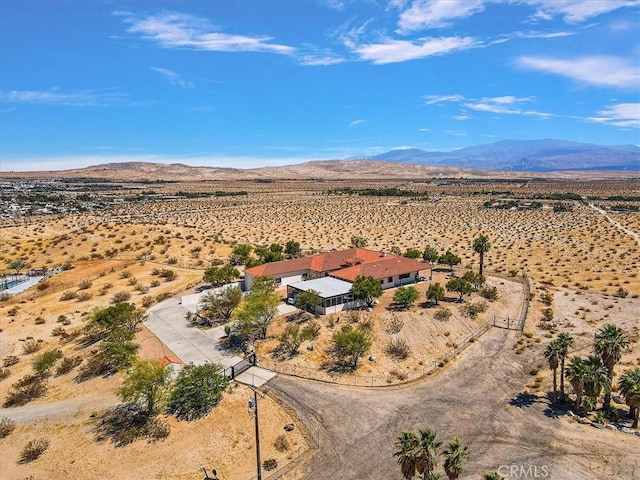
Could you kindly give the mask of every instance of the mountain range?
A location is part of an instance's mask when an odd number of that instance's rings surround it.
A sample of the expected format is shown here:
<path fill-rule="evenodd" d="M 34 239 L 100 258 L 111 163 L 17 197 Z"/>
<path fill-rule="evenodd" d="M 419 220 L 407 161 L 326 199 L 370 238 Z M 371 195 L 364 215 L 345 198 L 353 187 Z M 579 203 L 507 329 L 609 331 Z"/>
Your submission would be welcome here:
<path fill-rule="evenodd" d="M 550 139 L 541 140 L 505 140 L 487 144 L 463 148 L 449 152 L 429 151 L 417 149 L 397 149 L 368 158 L 389 162 L 436 166 L 454 166 L 460 168 L 468 168 L 504 171 L 527 171 L 542 172 L 576 170 L 625 170 L 640 171 L 640 147 L 633 145 L 609 146 Z"/>

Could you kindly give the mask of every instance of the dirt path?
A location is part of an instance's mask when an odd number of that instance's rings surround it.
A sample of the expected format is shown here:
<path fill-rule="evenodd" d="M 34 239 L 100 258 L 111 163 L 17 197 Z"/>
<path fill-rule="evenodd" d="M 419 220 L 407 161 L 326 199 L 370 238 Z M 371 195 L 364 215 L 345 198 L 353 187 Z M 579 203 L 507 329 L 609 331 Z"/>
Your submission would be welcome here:
<path fill-rule="evenodd" d="M 61 416 L 69 414 L 78 414 L 82 412 L 87 412 L 95 410 L 100 410 L 115 405 L 119 403 L 115 395 L 109 394 L 98 400 L 91 398 L 84 397 L 80 398 L 73 398 L 65 400 L 49 402 L 37 405 L 28 405 L 21 407 L 0 409 L 0 419 L 7 418 L 21 423 L 43 418 L 49 419 L 57 416 Z"/>
<path fill-rule="evenodd" d="M 592 203 L 589 203 L 588 206 L 601 215 L 605 216 L 609 222 L 613 224 L 617 228 L 627 234 L 634 238 L 639 245 L 640 243 L 640 235 L 634 231 L 625 227 L 621 224 L 615 220 L 610 217 L 605 210 L 599 208 Z"/>
<path fill-rule="evenodd" d="M 400 471 L 393 455 L 395 439 L 401 431 L 427 427 L 434 428 L 444 442 L 456 434 L 472 450 L 472 458 L 464 474 L 474 478 L 491 470 L 500 470 L 506 478 L 534 478 L 533 474 L 527 477 L 504 475 L 510 467 L 538 468 L 538 476 L 544 471 L 550 472 L 545 478 L 568 480 L 589 479 L 640 479 L 640 438 L 616 432 L 595 429 L 553 417 L 548 410 L 548 402 L 544 399 L 520 406 L 512 404 L 526 381 L 530 365 L 537 361 L 531 354 L 517 355 L 511 350 L 517 334 L 495 328 L 467 350 L 453 365 L 438 376 L 420 383 L 402 387 L 370 389 L 356 389 L 279 376 L 269 383 L 270 390 L 293 407 L 319 442 L 320 448 L 312 459 L 289 474 L 287 479 L 338 478 L 342 480 L 385 479 L 401 479 Z"/>

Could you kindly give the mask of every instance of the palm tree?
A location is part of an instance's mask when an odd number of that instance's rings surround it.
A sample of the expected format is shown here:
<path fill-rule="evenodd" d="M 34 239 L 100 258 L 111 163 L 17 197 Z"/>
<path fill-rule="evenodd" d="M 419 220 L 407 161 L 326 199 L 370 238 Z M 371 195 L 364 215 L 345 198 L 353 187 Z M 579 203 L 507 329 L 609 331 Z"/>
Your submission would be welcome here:
<path fill-rule="evenodd" d="M 589 404 L 595 405 L 600 394 L 603 390 L 606 392 L 610 392 L 611 384 L 611 380 L 609 376 L 609 372 L 606 366 L 598 355 L 590 355 L 584 362 L 588 372 L 584 384 L 584 392 L 586 397 L 590 399 Z"/>
<path fill-rule="evenodd" d="M 394 454 L 398 459 L 398 463 L 400 466 L 404 479 L 409 480 L 413 478 L 416 470 L 416 452 L 419 442 L 415 432 L 404 432 L 400 434 L 395 444 L 397 449 Z"/>
<path fill-rule="evenodd" d="M 579 357 L 573 357 L 566 369 L 566 375 L 576 395 L 576 399 L 575 406 L 576 412 L 579 412 L 581 409 L 585 383 L 589 372 L 583 358 Z"/>
<path fill-rule="evenodd" d="M 421 474 L 426 475 L 434 471 L 436 466 L 436 457 L 439 453 L 441 442 L 435 440 L 437 435 L 434 430 L 428 428 L 419 430 L 419 442 L 416 451 L 416 471 Z"/>
<path fill-rule="evenodd" d="M 461 475 L 464 464 L 468 459 L 471 453 L 468 447 L 462 445 L 457 437 L 453 437 L 443 452 L 445 458 L 444 463 L 444 470 L 449 480 L 456 480 Z"/>
<path fill-rule="evenodd" d="M 624 396 L 626 404 L 630 407 L 629 415 L 633 420 L 632 428 L 638 428 L 638 424 L 640 408 L 640 367 L 636 367 L 635 369 L 625 371 L 620 377 L 618 383 L 618 387 L 622 395 Z"/>
<path fill-rule="evenodd" d="M 555 339 L 548 344 L 546 349 L 544 355 L 548 362 L 550 368 L 553 372 L 553 390 L 554 396 L 557 392 L 557 370 L 559 365 L 561 349 L 560 343 Z"/>
<path fill-rule="evenodd" d="M 613 378 L 613 371 L 615 364 L 619 362 L 622 355 L 622 351 L 629 347 L 629 340 L 626 332 L 614 324 L 606 324 L 595 333 L 594 352 L 600 356 L 608 371 L 609 377 L 609 388 L 606 390 L 604 404 L 604 408 L 609 409 L 611 398 L 611 385 Z"/>
<path fill-rule="evenodd" d="M 474 239 L 473 244 L 473 250 L 479 254 L 479 275 L 482 276 L 483 272 L 484 254 L 490 249 L 491 245 L 489 238 L 483 234 Z"/>
<path fill-rule="evenodd" d="M 561 398 L 563 402 L 565 399 L 564 379 L 565 363 L 566 357 L 568 354 L 568 350 L 574 346 L 575 342 L 574 338 L 568 333 L 563 332 L 558 335 L 557 339 L 559 346 L 559 354 L 561 370 L 560 375 L 560 386 Z"/>

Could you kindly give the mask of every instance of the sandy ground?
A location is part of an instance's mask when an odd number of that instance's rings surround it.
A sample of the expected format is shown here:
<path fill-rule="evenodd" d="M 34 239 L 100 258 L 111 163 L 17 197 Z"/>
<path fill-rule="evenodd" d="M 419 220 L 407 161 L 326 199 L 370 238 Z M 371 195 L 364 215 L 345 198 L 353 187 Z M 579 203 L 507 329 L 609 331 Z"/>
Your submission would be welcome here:
<path fill-rule="evenodd" d="M 94 308 L 107 306 L 117 292 L 127 292 L 138 307 L 194 288 L 208 264 L 226 259 L 234 243 L 270 244 L 296 238 L 307 252 L 347 246 L 353 234 L 367 238 L 370 248 L 423 248 L 429 244 L 444 252 L 448 247 L 462 257 L 464 267 L 477 269 L 477 256 L 470 247 L 476 234 L 487 233 L 493 244 L 486 257 L 486 269 L 502 274 L 526 271 L 533 284 L 533 300 L 525 337 L 494 328 L 436 378 L 408 386 L 367 391 L 279 377 L 273 380 L 273 392 L 292 404 L 322 445 L 317 456 L 286 478 L 400 478 L 391 451 L 398 430 L 431 425 L 447 438 L 457 433 L 475 454 L 467 472 L 473 477 L 504 462 L 526 462 L 553 466 L 555 479 L 638 478 L 640 467 L 634 438 L 546 417 L 544 395 L 552 387 L 541 351 L 558 331 L 569 330 L 579 339 L 575 354 L 587 354 L 594 329 L 609 321 L 623 325 L 635 340 L 616 372 L 638 364 L 637 331 L 640 249 L 636 236 L 640 229 L 640 214 L 604 214 L 574 201 L 572 213 L 554 213 L 548 201 L 540 212 L 482 209 L 490 190 L 518 189 L 518 193 L 576 192 L 583 195 L 638 194 L 638 185 L 607 182 L 552 184 L 433 184 L 407 183 L 408 188 L 426 189 L 439 200 L 414 202 L 385 198 L 326 195 L 322 191 L 345 183 L 289 182 L 281 185 L 239 183 L 236 188 L 250 190 L 248 197 L 190 200 L 120 206 L 104 212 L 64 216 L 32 217 L 2 221 L 0 265 L 24 256 L 36 267 L 68 263 L 76 267 L 53 277 L 44 285 L 0 303 L 0 358 L 15 354 L 20 360 L 0 383 L 1 399 L 11 384 L 31 370 L 32 354 L 24 355 L 21 347 L 28 337 L 43 341 L 43 349 L 61 348 L 65 355 L 89 355 L 72 343 L 63 344 L 50 334 L 56 326 L 73 333 Z M 202 478 L 201 467 L 216 468 L 223 479 L 250 478 L 254 468 L 250 418 L 246 406 L 249 391 L 237 387 L 207 419 L 188 423 L 171 421 L 172 433 L 165 441 L 150 445 L 140 441 L 123 449 L 95 441 L 89 414 L 109 401 L 121 380 L 117 377 L 74 383 L 73 373 L 51 379 L 48 395 L 24 408 L 57 409 L 56 415 L 19 424 L 15 432 L 0 441 L 0 477 L 22 479 L 32 474 L 35 479 L 82 478 Z M 390 362 L 380 350 L 389 336 L 381 328 L 374 349 L 376 364 L 363 362 L 362 370 L 376 376 L 388 368 L 415 370 L 489 318 L 490 310 L 474 323 L 455 314 L 445 327 L 432 321 L 430 310 L 417 306 L 406 312 L 386 312 L 383 301 L 374 320 L 380 327 L 393 316 L 403 316 L 405 325 L 400 333 L 411 343 L 413 356 L 404 362 Z M 271 444 L 293 417 L 267 396 L 264 402 L 264 459 L 273 455 L 281 465 L 305 444 L 299 427 L 290 434 L 291 451 L 276 455 Z M 21 447 L 30 439 L 41 436 L 51 438 L 51 447 L 39 460 L 25 465 L 16 464 Z M 143 357 L 159 358 L 168 352 L 144 330 L 138 336 Z M 510 405 L 511 398 L 523 391 L 538 392 L 542 399 L 525 409 Z M 508 280 L 495 307 L 503 313 L 514 309 Z M 552 295 L 553 325 L 541 325 L 544 293 Z M 175 272 L 176 278 L 168 283 L 154 273 L 164 268 Z M 296 361 L 315 363 L 304 347 Z M 629 292 L 625 299 L 612 296 L 621 288 Z M 175 186 L 197 191 L 210 185 Z M 607 209 L 612 202 L 598 201 L 595 207 Z M 283 324 L 275 323 L 271 334 L 276 335 Z M 58 322 L 65 315 L 69 325 Z"/>

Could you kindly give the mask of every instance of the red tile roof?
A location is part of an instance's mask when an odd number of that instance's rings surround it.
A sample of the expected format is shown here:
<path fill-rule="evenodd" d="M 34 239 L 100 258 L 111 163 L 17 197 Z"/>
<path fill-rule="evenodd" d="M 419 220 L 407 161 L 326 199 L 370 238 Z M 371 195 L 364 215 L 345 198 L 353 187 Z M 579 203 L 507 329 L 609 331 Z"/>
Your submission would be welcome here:
<path fill-rule="evenodd" d="M 431 265 L 406 258 L 383 252 L 359 248 L 354 248 L 345 250 L 325 252 L 320 254 L 283 261 L 268 263 L 247 269 L 244 273 L 253 276 L 280 276 L 300 271 L 312 271 L 318 274 L 331 273 L 332 276 L 350 281 L 355 280 L 356 275 L 372 276 L 377 279 L 428 269 Z"/>
<path fill-rule="evenodd" d="M 353 282 L 357 276 L 371 276 L 376 279 L 380 280 L 399 275 L 417 272 L 428 269 L 430 265 L 407 258 L 393 255 L 388 255 L 373 262 L 365 263 L 331 272 L 331 276 L 348 281 Z"/>

